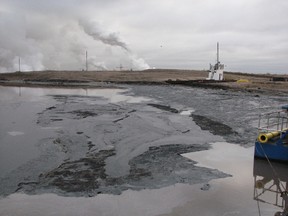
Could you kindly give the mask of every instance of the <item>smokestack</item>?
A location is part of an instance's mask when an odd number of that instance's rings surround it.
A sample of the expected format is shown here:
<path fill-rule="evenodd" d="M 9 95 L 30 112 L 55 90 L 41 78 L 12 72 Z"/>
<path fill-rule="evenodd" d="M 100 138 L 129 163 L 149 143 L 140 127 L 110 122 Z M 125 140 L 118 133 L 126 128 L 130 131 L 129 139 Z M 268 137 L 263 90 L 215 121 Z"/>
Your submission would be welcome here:
<path fill-rule="evenodd" d="M 140 58 L 139 58 L 134 54 L 131 51 L 128 47 L 128 46 L 125 42 L 121 41 L 117 34 L 114 32 L 106 32 L 99 26 L 97 22 L 95 22 L 81 19 L 77 22 L 79 22 L 79 26 L 81 26 L 85 33 L 90 36 L 95 40 L 100 41 L 105 44 L 122 48 L 124 50 L 125 50 L 129 57 L 132 61 L 134 67 L 141 70 L 150 68 L 148 64 L 146 63 L 144 59 Z M 124 67 L 119 67 L 120 71 Z M 88 70 L 88 64 L 85 69 Z M 86 59 L 87 57 L 87 51 L 86 53 Z M 89 63 L 93 65 L 93 62 Z M 105 64 L 103 68 L 106 68 Z M 102 65 L 99 66 L 102 67 Z"/>
<path fill-rule="evenodd" d="M 19 72 L 21 72 L 21 58 L 19 56 L 19 63 L 18 61 L 19 67 Z"/>
<path fill-rule="evenodd" d="M 86 49 L 86 71 L 88 71 L 88 53 Z"/>

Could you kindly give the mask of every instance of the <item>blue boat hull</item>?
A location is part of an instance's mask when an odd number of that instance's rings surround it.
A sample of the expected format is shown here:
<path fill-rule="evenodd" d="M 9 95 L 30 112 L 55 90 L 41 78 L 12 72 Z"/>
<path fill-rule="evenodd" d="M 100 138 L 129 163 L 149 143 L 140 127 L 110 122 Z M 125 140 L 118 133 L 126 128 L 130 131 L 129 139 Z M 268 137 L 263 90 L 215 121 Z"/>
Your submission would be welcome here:
<path fill-rule="evenodd" d="M 261 143 L 257 141 L 255 143 L 255 151 L 254 153 L 255 157 L 262 158 L 266 158 L 266 157 L 270 160 L 275 160 L 284 162 L 288 162 L 288 146 L 282 144 L 270 143 Z"/>

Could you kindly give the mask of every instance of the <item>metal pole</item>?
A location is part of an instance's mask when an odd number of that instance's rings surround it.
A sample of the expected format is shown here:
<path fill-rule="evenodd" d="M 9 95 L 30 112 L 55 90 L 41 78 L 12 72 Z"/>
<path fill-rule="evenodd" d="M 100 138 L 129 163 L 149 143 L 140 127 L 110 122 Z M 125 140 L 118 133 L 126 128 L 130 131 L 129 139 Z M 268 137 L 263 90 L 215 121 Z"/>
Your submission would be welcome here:
<path fill-rule="evenodd" d="M 19 72 L 21 72 L 21 58 L 19 56 Z"/>
<path fill-rule="evenodd" d="M 217 42 L 217 65 L 219 62 L 219 42 Z"/>
<path fill-rule="evenodd" d="M 88 71 L 88 53 L 86 49 L 86 71 Z"/>

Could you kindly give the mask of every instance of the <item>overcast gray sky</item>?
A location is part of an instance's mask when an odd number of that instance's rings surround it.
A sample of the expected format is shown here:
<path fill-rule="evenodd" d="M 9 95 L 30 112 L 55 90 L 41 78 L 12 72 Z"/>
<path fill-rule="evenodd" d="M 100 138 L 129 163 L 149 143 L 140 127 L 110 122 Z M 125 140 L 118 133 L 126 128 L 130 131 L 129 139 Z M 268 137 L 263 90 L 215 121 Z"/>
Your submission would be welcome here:
<path fill-rule="evenodd" d="M 233 71 L 263 73 L 288 73 L 288 0 L 156 0 L 48 0 L 0 0 L 0 72 L 18 70 L 18 62 L 20 57 L 22 70 L 44 70 L 48 69 L 71 70 L 80 70 L 85 68 L 85 52 L 88 51 L 89 69 L 115 69 L 121 65 L 127 69 L 166 68 L 201 69 L 209 69 L 209 63 L 215 63 L 216 57 L 216 43 L 220 42 L 220 61 L 225 64 L 227 71 Z"/>

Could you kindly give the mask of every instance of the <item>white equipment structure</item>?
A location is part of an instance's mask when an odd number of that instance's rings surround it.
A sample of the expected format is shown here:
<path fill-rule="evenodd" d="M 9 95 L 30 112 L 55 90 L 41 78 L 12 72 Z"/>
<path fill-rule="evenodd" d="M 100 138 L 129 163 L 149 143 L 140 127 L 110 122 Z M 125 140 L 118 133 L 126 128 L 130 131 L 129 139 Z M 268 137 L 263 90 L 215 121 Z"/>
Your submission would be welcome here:
<path fill-rule="evenodd" d="M 210 64 L 210 70 L 207 80 L 211 80 L 222 81 L 224 78 L 224 64 L 220 64 L 219 57 L 219 44 L 217 41 L 217 61 L 215 65 L 214 66 Z"/>

